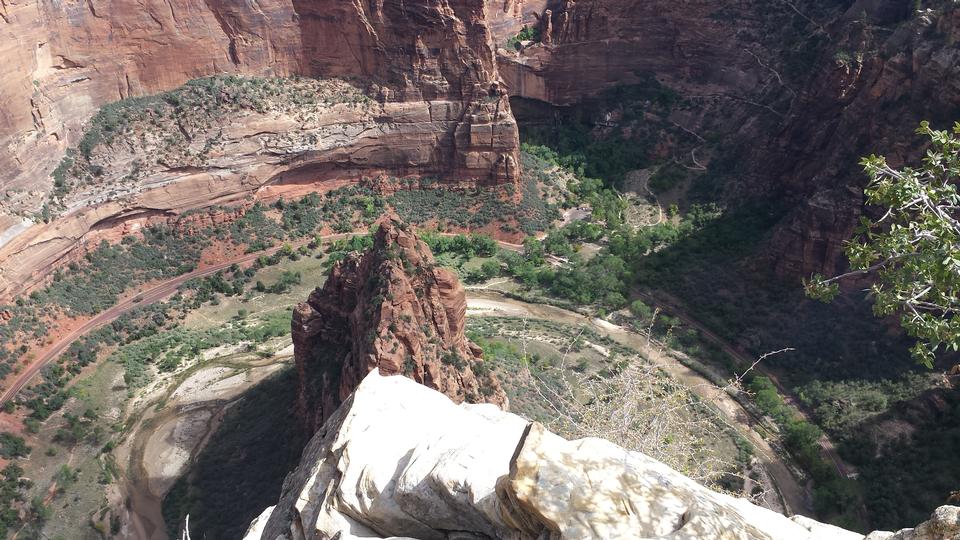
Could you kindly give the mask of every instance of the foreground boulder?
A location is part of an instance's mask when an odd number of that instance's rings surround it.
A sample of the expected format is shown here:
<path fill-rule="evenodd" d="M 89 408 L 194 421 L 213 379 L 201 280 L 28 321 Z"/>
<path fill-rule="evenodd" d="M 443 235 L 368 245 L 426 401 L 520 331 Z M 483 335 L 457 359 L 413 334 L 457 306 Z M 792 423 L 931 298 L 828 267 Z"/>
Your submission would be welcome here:
<path fill-rule="evenodd" d="M 506 408 L 507 398 L 498 381 L 482 364 L 482 351 L 465 337 L 466 294 L 455 273 L 436 265 L 429 247 L 418 239 L 414 231 L 392 216 L 380 221 L 372 248 L 361 254 L 352 254 L 334 266 L 326 283 L 295 309 L 292 322 L 292 337 L 299 384 L 298 412 L 310 432 L 318 428 L 353 391 L 369 371 L 376 370 L 385 375 L 401 374 L 445 394 L 456 402 L 491 402 Z"/>
<path fill-rule="evenodd" d="M 382 376 L 374 370 L 314 436 L 304 451 L 300 466 L 286 478 L 279 504 L 264 511 L 249 529 L 245 540 L 392 538 L 444 539 L 491 538 L 523 539 L 636 538 L 779 540 L 859 540 L 864 536 L 801 517 L 788 518 L 745 501 L 709 490 L 655 460 L 600 439 L 568 441 L 490 404 L 456 405 L 445 396 L 403 377 Z M 958 508 L 944 507 L 936 511 L 935 520 L 893 537 L 899 539 L 957 538 Z M 893 533 L 873 533 L 871 540 L 889 539 Z"/>

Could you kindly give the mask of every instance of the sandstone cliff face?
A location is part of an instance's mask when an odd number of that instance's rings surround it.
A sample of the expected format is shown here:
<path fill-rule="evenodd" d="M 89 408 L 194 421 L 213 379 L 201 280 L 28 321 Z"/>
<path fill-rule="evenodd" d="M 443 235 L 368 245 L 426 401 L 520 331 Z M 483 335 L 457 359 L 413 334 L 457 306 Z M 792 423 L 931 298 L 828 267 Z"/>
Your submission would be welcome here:
<path fill-rule="evenodd" d="M 561 106 L 575 105 L 614 86 L 636 84 L 650 76 L 677 93 L 682 103 L 669 116 L 679 135 L 700 137 L 690 145 L 700 148 L 712 135 L 737 169 L 725 182 L 730 200 L 769 194 L 796 203 L 764 250 L 767 258 L 780 275 L 791 278 L 816 272 L 833 275 L 846 264 L 838 247 L 855 224 L 866 179 L 857 165 L 860 157 L 873 153 L 888 155 L 893 163 L 918 157 L 919 144 L 912 131 L 923 118 L 941 128 L 949 127 L 960 109 L 960 12 L 953 3 L 934 0 L 922 2 L 923 12 L 915 13 L 911 3 L 894 0 L 861 0 L 846 3 L 813 1 L 799 5 L 749 1 L 733 3 L 600 0 L 564 0 L 560 2 L 524 2 L 524 10 L 535 4 L 541 11 L 518 16 L 541 29 L 541 42 L 517 51 L 499 50 L 500 71 L 512 96 L 535 99 Z M 600 126 L 615 124 L 616 109 L 596 120 Z M 500 44 L 519 27 L 503 25 Z M 702 163 L 709 165 L 709 158 L 700 152 Z M 685 152 L 673 156 L 686 160 Z"/>
<path fill-rule="evenodd" d="M 501 73 L 512 95 L 537 99 L 557 105 L 569 105 L 612 86 L 635 84 L 651 73 L 663 83 L 684 93 L 729 93 L 752 94 L 765 77 L 765 71 L 750 53 L 756 48 L 764 11 L 770 11 L 770 5 L 749 1 L 730 7 L 718 6 L 716 2 L 628 2 L 620 0 L 565 0 L 556 3 L 532 2 L 523 4 L 542 5 L 542 11 L 525 20 L 541 30 L 541 43 L 527 48 L 519 54 L 501 50 L 498 56 Z M 516 26 L 503 31 L 514 31 Z"/>
<path fill-rule="evenodd" d="M 146 212 L 171 213 L 240 199 L 276 182 L 314 182 L 381 174 L 426 174 L 477 185 L 511 184 L 519 179 L 517 129 L 500 83 L 482 0 L 430 2 L 293 1 L 273 0 L 252 4 L 192 1 L 148 2 L 135 8 L 92 2 L 30 4 L 5 0 L 0 11 L 0 52 L 7 61 L 0 68 L 0 166 L 5 172 L 0 182 L 0 297 L 26 290 L 94 230 Z M 134 132 L 98 149 L 97 178 L 87 189 L 74 191 L 70 200 L 52 202 L 66 208 L 60 221 L 38 225 L 38 213 L 53 189 L 52 175 L 67 150 L 82 140 L 87 121 L 99 106 L 116 100 L 170 90 L 193 78 L 222 73 L 275 76 L 301 75 L 350 78 L 355 89 L 374 101 L 363 113 L 334 108 L 307 121 L 294 110 L 233 111 L 215 119 L 203 131 L 184 130 L 195 154 L 213 137 L 218 143 L 207 149 L 210 159 L 200 163 L 190 155 L 170 155 L 154 164 L 159 138 L 137 142 L 145 133 Z M 109 180 L 125 179 L 123 186 Z"/>
<path fill-rule="evenodd" d="M 402 377 L 385 377 L 373 371 L 330 418 L 305 448 L 300 466 L 287 477 L 278 505 L 265 510 L 246 532 L 245 540 L 328 538 L 414 538 L 426 540 L 456 538 L 552 539 L 613 538 L 646 538 L 760 540 L 858 540 L 864 536 L 798 516 L 789 518 L 739 499 L 711 491 L 647 456 L 627 451 L 599 438 L 567 441 L 526 420 L 488 405 L 457 405 L 441 395 Z M 951 540 L 960 536 L 960 508 L 945 506 L 937 510 L 930 521 L 899 533 L 872 533 L 869 540 Z"/>
<path fill-rule="evenodd" d="M 220 73 L 235 73 L 283 76 L 295 74 L 323 77 L 353 77 L 382 86 L 384 97 L 392 101 L 455 100 L 467 104 L 499 97 L 498 76 L 485 20 L 486 10 L 482 0 L 459 0 L 439 2 L 389 2 L 272 0 L 254 5 L 196 1 L 152 2 L 132 7 L 101 5 L 95 0 L 84 3 L 33 4 L 6 0 L 0 13 L 0 52 L 7 61 L 1 68 L 4 102 L 0 107 L 0 165 L 8 172 L 1 187 L 5 189 L 42 189 L 64 150 L 79 139 L 81 124 L 103 103 L 174 88 L 193 78 Z M 467 137 L 460 151 L 468 152 L 473 145 Z"/>
<path fill-rule="evenodd" d="M 429 248 L 402 223 L 389 217 L 381 220 L 372 248 L 362 255 L 355 254 L 334 265 L 327 282 L 294 310 L 292 326 L 295 359 L 299 377 L 298 412 L 310 431 L 317 429 L 350 394 L 371 370 L 387 375 L 401 374 L 445 394 L 455 401 L 490 402 L 506 407 L 507 399 L 497 380 L 482 363 L 482 351 L 465 337 L 466 295 L 455 274 L 435 265 Z"/>
<path fill-rule="evenodd" d="M 904 3 L 863 0 L 855 4 L 832 30 L 835 46 L 824 51 L 816 70 L 795 101 L 794 112 L 784 123 L 784 128 L 764 146 L 745 156 L 748 162 L 759 157 L 762 161 L 754 168 L 767 178 L 778 179 L 785 191 L 806 201 L 802 216 L 789 216 L 767 249 L 780 274 L 795 275 L 798 269 L 806 276 L 813 270 L 829 275 L 842 270 L 835 248 L 817 257 L 819 238 L 835 238 L 852 229 L 859 214 L 855 209 L 863 204 L 862 189 L 867 180 L 857 162 L 863 155 L 882 154 L 895 166 L 920 158 L 923 142 L 913 132 L 921 120 L 929 120 L 938 129 L 950 128 L 960 110 L 960 14 L 955 5 L 930 1 L 939 9 L 923 14 L 904 13 Z M 832 221 L 815 217 L 826 203 L 840 210 Z M 861 19 L 865 7 L 870 24 L 850 22 Z M 878 28 L 872 24 L 889 24 Z"/>

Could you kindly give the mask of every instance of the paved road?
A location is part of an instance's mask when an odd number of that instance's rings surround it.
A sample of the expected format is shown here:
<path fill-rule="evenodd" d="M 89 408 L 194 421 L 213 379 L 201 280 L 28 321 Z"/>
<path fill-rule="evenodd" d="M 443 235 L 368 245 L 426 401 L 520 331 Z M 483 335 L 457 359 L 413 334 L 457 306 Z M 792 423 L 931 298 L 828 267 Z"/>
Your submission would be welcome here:
<path fill-rule="evenodd" d="M 15 378 L 11 385 L 0 396 L 0 407 L 15 396 L 21 390 L 47 365 L 68 349 L 71 344 L 84 335 L 110 323 L 136 308 L 152 304 L 173 295 L 182 284 L 192 279 L 211 275 L 226 269 L 235 264 L 244 264 L 252 262 L 261 255 L 270 255 L 282 249 L 281 245 L 263 251 L 247 254 L 219 264 L 194 271 L 157 284 L 148 289 L 140 291 L 137 295 L 121 302 L 97 315 L 84 324 L 41 351 L 33 362 Z M 352 232 L 327 235 L 320 238 L 324 241 L 332 241 L 349 238 L 367 232 Z M 502 242 L 498 242 L 502 248 L 514 251 L 522 251 L 523 245 Z M 310 240 L 303 240 L 289 244 L 295 248 L 307 244 Z M 458 233 L 439 233 L 443 236 L 456 236 Z"/>
<path fill-rule="evenodd" d="M 688 325 L 697 329 L 705 337 L 737 361 L 741 366 L 752 366 L 756 360 L 747 356 L 698 321 L 689 316 L 682 307 L 679 300 L 665 293 L 654 295 L 637 292 L 635 294 L 646 302 L 666 308 L 670 313 Z M 755 368 L 772 381 L 787 404 L 793 407 L 802 417 L 807 422 L 816 425 L 810 414 L 803 405 L 781 382 L 778 375 L 762 364 L 758 364 Z M 842 477 L 850 477 L 856 475 L 856 469 L 840 457 L 835 445 L 827 435 L 823 434 L 818 441 L 822 456 L 831 462 Z"/>
<path fill-rule="evenodd" d="M 252 262 L 261 255 L 271 255 L 283 247 L 278 246 L 264 251 L 252 253 L 161 282 L 118 304 L 100 313 L 41 352 L 33 362 L 22 372 L 16 378 L 0 397 L 0 406 L 10 400 L 21 390 L 48 364 L 69 348 L 72 343 L 87 333 L 106 325 L 138 307 L 149 305 L 173 295 L 183 283 L 192 279 L 211 275 L 226 269 L 235 264 L 241 265 Z M 662 300 L 646 296 L 647 300 L 654 301 L 665 305 L 679 318 L 691 326 L 695 327 L 729 354 L 748 365 L 753 364 L 748 359 L 702 325 L 685 315 L 681 309 Z M 838 456 L 831 442 L 825 436 L 820 445 L 824 452 L 834 463 L 842 475 L 849 469 Z M 324 236 L 321 240 L 330 241 L 347 238 L 363 233 L 355 232 Z M 498 242 L 501 248 L 513 251 L 522 251 L 523 245 L 502 242 Z M 795 510 L 807 506 L 799 502 L 799 497 L 795 496 L 786 502 Z M 778 475 L 780 484 L 785 483 L 787 478 L 783 475 Z M 305 240 L 291 245 L 295 247 L 308 243 Z M 771 380 L 780 386 L 775 377 L 771 376 Z M 442 233 L 447 237 L 455 234 Z"/>

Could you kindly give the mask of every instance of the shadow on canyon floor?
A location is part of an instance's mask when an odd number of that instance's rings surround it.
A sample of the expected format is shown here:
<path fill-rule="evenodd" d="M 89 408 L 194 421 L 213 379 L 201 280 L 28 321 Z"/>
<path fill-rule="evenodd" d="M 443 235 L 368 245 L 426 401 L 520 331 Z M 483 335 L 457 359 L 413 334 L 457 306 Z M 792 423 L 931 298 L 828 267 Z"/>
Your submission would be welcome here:
<path fill-rule="evenodd" d="M 192 465 L 188 474 L 179 479 L 163 501 L 163 515 L 171 534 L 178 530 L 186 514 L 190 515 L 191 530 L 196 536 L 210 540 L 242 537 L 250 522 L 266 508 L 276 503 L 279 498 L 284 478 L 297 464 L 306 441 L 293 414 L 296 397 L 296 372 L 292 369 L 286 369 L 250 390 L 226 415 L 222 424 Z"/>

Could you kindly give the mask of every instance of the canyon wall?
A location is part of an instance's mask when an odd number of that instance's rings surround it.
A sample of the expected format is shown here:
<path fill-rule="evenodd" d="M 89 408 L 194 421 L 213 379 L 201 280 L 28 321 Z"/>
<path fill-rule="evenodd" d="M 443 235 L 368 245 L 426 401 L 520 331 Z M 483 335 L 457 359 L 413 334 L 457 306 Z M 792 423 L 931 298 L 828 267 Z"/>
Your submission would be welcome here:
<path fill-rule="evenodd" d="M 298 414 L 310 433 L 316 430 L 355 389 L 371 370 L 387 375 L 402 374 L 457 401 L 488 402 L 507 407 L 507 398 L 496 378 L 483 363 L 482 351 L 465 337 L 466 294 L 455 273 L 435 264 L 429 248 L 413 231 L 392 216 L 379 221 L 373 247 L 362 254 L 355 253 L 336 263 L 327 281 L 294 310 L 292 328 L 295 361 L 298 374 Z"/>
<path fill-rule="evenodd" d="M 99 227 L 112 227 L 135 216 L 176 213 L 214 201 L 233 202 L 278 181 L 310 182 L 378 174 L 428 174 L 481 184 L 512 183 L 518 176 L 517 132 L 506 93 L 559 106 L 575 105 L 617 86 L 657 84 L 675 94 L 679 103 L 666 120 L 674 129 L 660 132 L 659 157 L 668 156 L 676 136 L 692 141 L 671 157 L 682 160 L 690 150 L 701 150 L 698 164 L 711 168 L 711 153 L 699 148 L 714 140 L 736 171 L 724 173 L 726 195 L 732 200 L 773 194 L 794 205 L 764 250 L 780 274 L 788 276 L 835 272 L 845 264 L 838 248 L 858 216 L 864 178 L 855 165 L 860 155 L 879 151 L 895 163 L 918 155 L 911 127 L 923 117 L 943 126 L 960 111 L 957 8 L 944 1 L 924 1 L 934 9 L 915 14 L 894 0 L 811 1 L 798 5 L 751 0 L 722 5 L 706 0 L 687 2 L 628 2 L 620 0 L 462 0 L 398 2 L 271 0 L 254 5 L 186 0 L 150 1 L 135 7 L 90 1 L 30 4 L 17 0 L 3 0 L 0 16 L 0 52 L 7 61 L 2 65 L 0 122 L 0 295 L 7 297 L 39 283 L 43 274 Z M 344 79 L 383 107 L 358 122 L 323 120 L 342 135 L 341 125 L 370 128 L 353 143 L 342 137 L 335 153 L 330 144 L 284 148 L 279 156 L 271 141 L 300 129 L 296 119 L 225 118 L 241 154 L 232 157 L 228 144 L 219 155 L 221 165 L 235 158 L 236 166 L 213 170 L 176 160 L 144 172 L 134 189 L 92 191 L 88 199 L 52 200 L 55 172 L 67 150 L 81 143 L 93 112 L 107 102 L 169 90 L 197 77 L 224 73 L 272 77 L 296 75 Z M 524 25 L 540 29 L 540 41 L 518 51 L 504 46 Z M 117 153 L 120 165 L 129 165 L 129 151 L 110 146 L 100 152 L 105 161 Z M 45 203 L 64 206 L 52 224 L 40 223 Z M 272 123 L 265 132 L 242 133 L 242 123 Z M 615 109 L 599 120 L 608 131 L 619 126 Z M 307 126 L 321 136 L 331 131 Z"/>
<path fill-rule="evenodd" d="M 35 285 L 46 271 L 98 227 L 113 226 L 134 214 L 173 213 L 254 195 L 262 186 L 281 181 L 309 182 L 388 174 L 421 174 L 480 185 L 514 184 L 519 176 L 516 126 L 498 76 L 483 0 L 428 2 L 295 1 L 273 0 L 263 3 L 228 5 L 221 2 L 165 1 L 125 7 L 96 1 L 32 4 L 3 0 L 0 25 L 0 51 L 7 60 L 1 68 L 0 143 L 0 294 L 7 297 Z M 145 133 L 133 129 L 100 148 L 89 196 L 62 200 L 55 181 L 67 150 L 89 143 L 91 129 L 101 129 L 88 119 L 105 103 L 174 89 L 191 79 L 221 73 L 263 76 L 303 75 L 346 80 L 375 103 L 363 114 L 338 118 L 335 109 L 303 126 L 297 111 L 230 111 L 197 133 L 183 133 L 208 142 L 221 129 L 214 164 L 168 155 L 166 161 L 154 163 L 149 145 L 136 143 Z M 134 185 L 106 186 L 99 176 L 117 173 L 124 180 L 138 158 Z"/>
<path fill-rule="evenodd" d="M 923 2 L 926 7 L 936 7 L 913 14 L 902 2 L 858 1 L 831 27 L 832 46 L 825 49 L 810 77 L 794 102 L 794 113 L 787 118 L 782 129 L 762 147 L 744 154 L 744 160 L 762 159 L 754 168 L 765 177 L 778 180 L 787 194 L 800 200 L 799 206 L 786 217 L 769 243 L 770 259 L 781 274 L 807 276 L 816 271 L 830 275 L 842 271 L 844 262 L 838 254 L 840 244 L 852 233 L 863 204 L 862 188 L 868 180 L 858 164 L 861 157 L 873 154 L 884 155 L 893 166 L 919 162 L 926 141 L 913 133 L 921 120 L 928 120 L 937 129 L 950 129 L 960 114 L 960 9 L 945 2 Z"/>
<path fill-rule="evenodd" d="M 540 29 L 540 42 L 517 52 L 501 49 L 498 57 L 501 73 L 510 90 L 511 95 L 541 100 L 555 105 L 571 105 L 613 86 L 641 83 L 647 75 L 653 75 L 662 83 L 683 93 L 740 92 L 751 95 L 763 77 L 764 69 L 750 53 L 759 46 L 758 37 L 766 22 L 763 15 L 766 3 L 747 1 L 726 8 L 707 0 L 688 2 L 629 2 L 618 0 L 565 0 L 561 2 L 539 2 L 544 8 L 535 16 L 524 19 Z M 502 31 L 516 30 L 515 26 Z"/>
<path fill-rule="evenodd" d="M 298 467 L 286 477 L 278 505 L 266 509 L 248 529 L 244 540 L 298 540 L 308 538 L 416 538 L 426 540 L 456 538 L 502 538 L 515 540 L 605 538 L 645 538 L 755 540 L 861 540 L 865 536 L 799 516 L 789 518 L 741 499 L 709 490 L 654 459 L 596 438 L 568 441 L 529 421 L 488 404 L 456 406 L 450 399 L 409 379 L 372 372 L 309 441 Z M 960 538 L 960 507 L 942 506 L 922 525 L 896 533 L 873 532 L 867 540 L 940 540 Z"/>
<path fill-rule="evenodd" d="M 923 118 L 940 128 L 949 128 L 960 112 L 959 11 L 954 3 L 934 0 L 913 4 L 896 0 L 769 2 L 629 2 L 618 0 L 564 0 L 542 4 L 542 11 L 523 20 L 540 28 L 540 41 L 518 51 L 502 48 L 498 51 L 499 68 L 512 96 L 537 100 L 561 107 L 578 107 L 616 86 L 660 84 L 678 98 L 666 121 L 674 126 L 673 133 L 659 133 L 668 157 L 722 178 L 726 197 L 735 204 L 751 197 L 774 197 L 792 206 L 766 245 L 763 255 L 781 276 L 793 278 L 816 272 L 835 274 L 846 265 L 839 248 L 850 235 L 860 211 L 866 178 L 858 166 L 860 157 L 874 153 L 887 155 L 895 165 L 919 157 L 922 143 L 912 132 Z M 592 119 L 598 132 L 636 129 L 620 120 L 624 108 L 613 99 Z M 670 138 L 688 138 L 688 145 L 671 145 Z M 690 149 L 699 150 L 697 163 L 690 163 Z M 518 25 L 501 27 L 515 34 Z"/>

